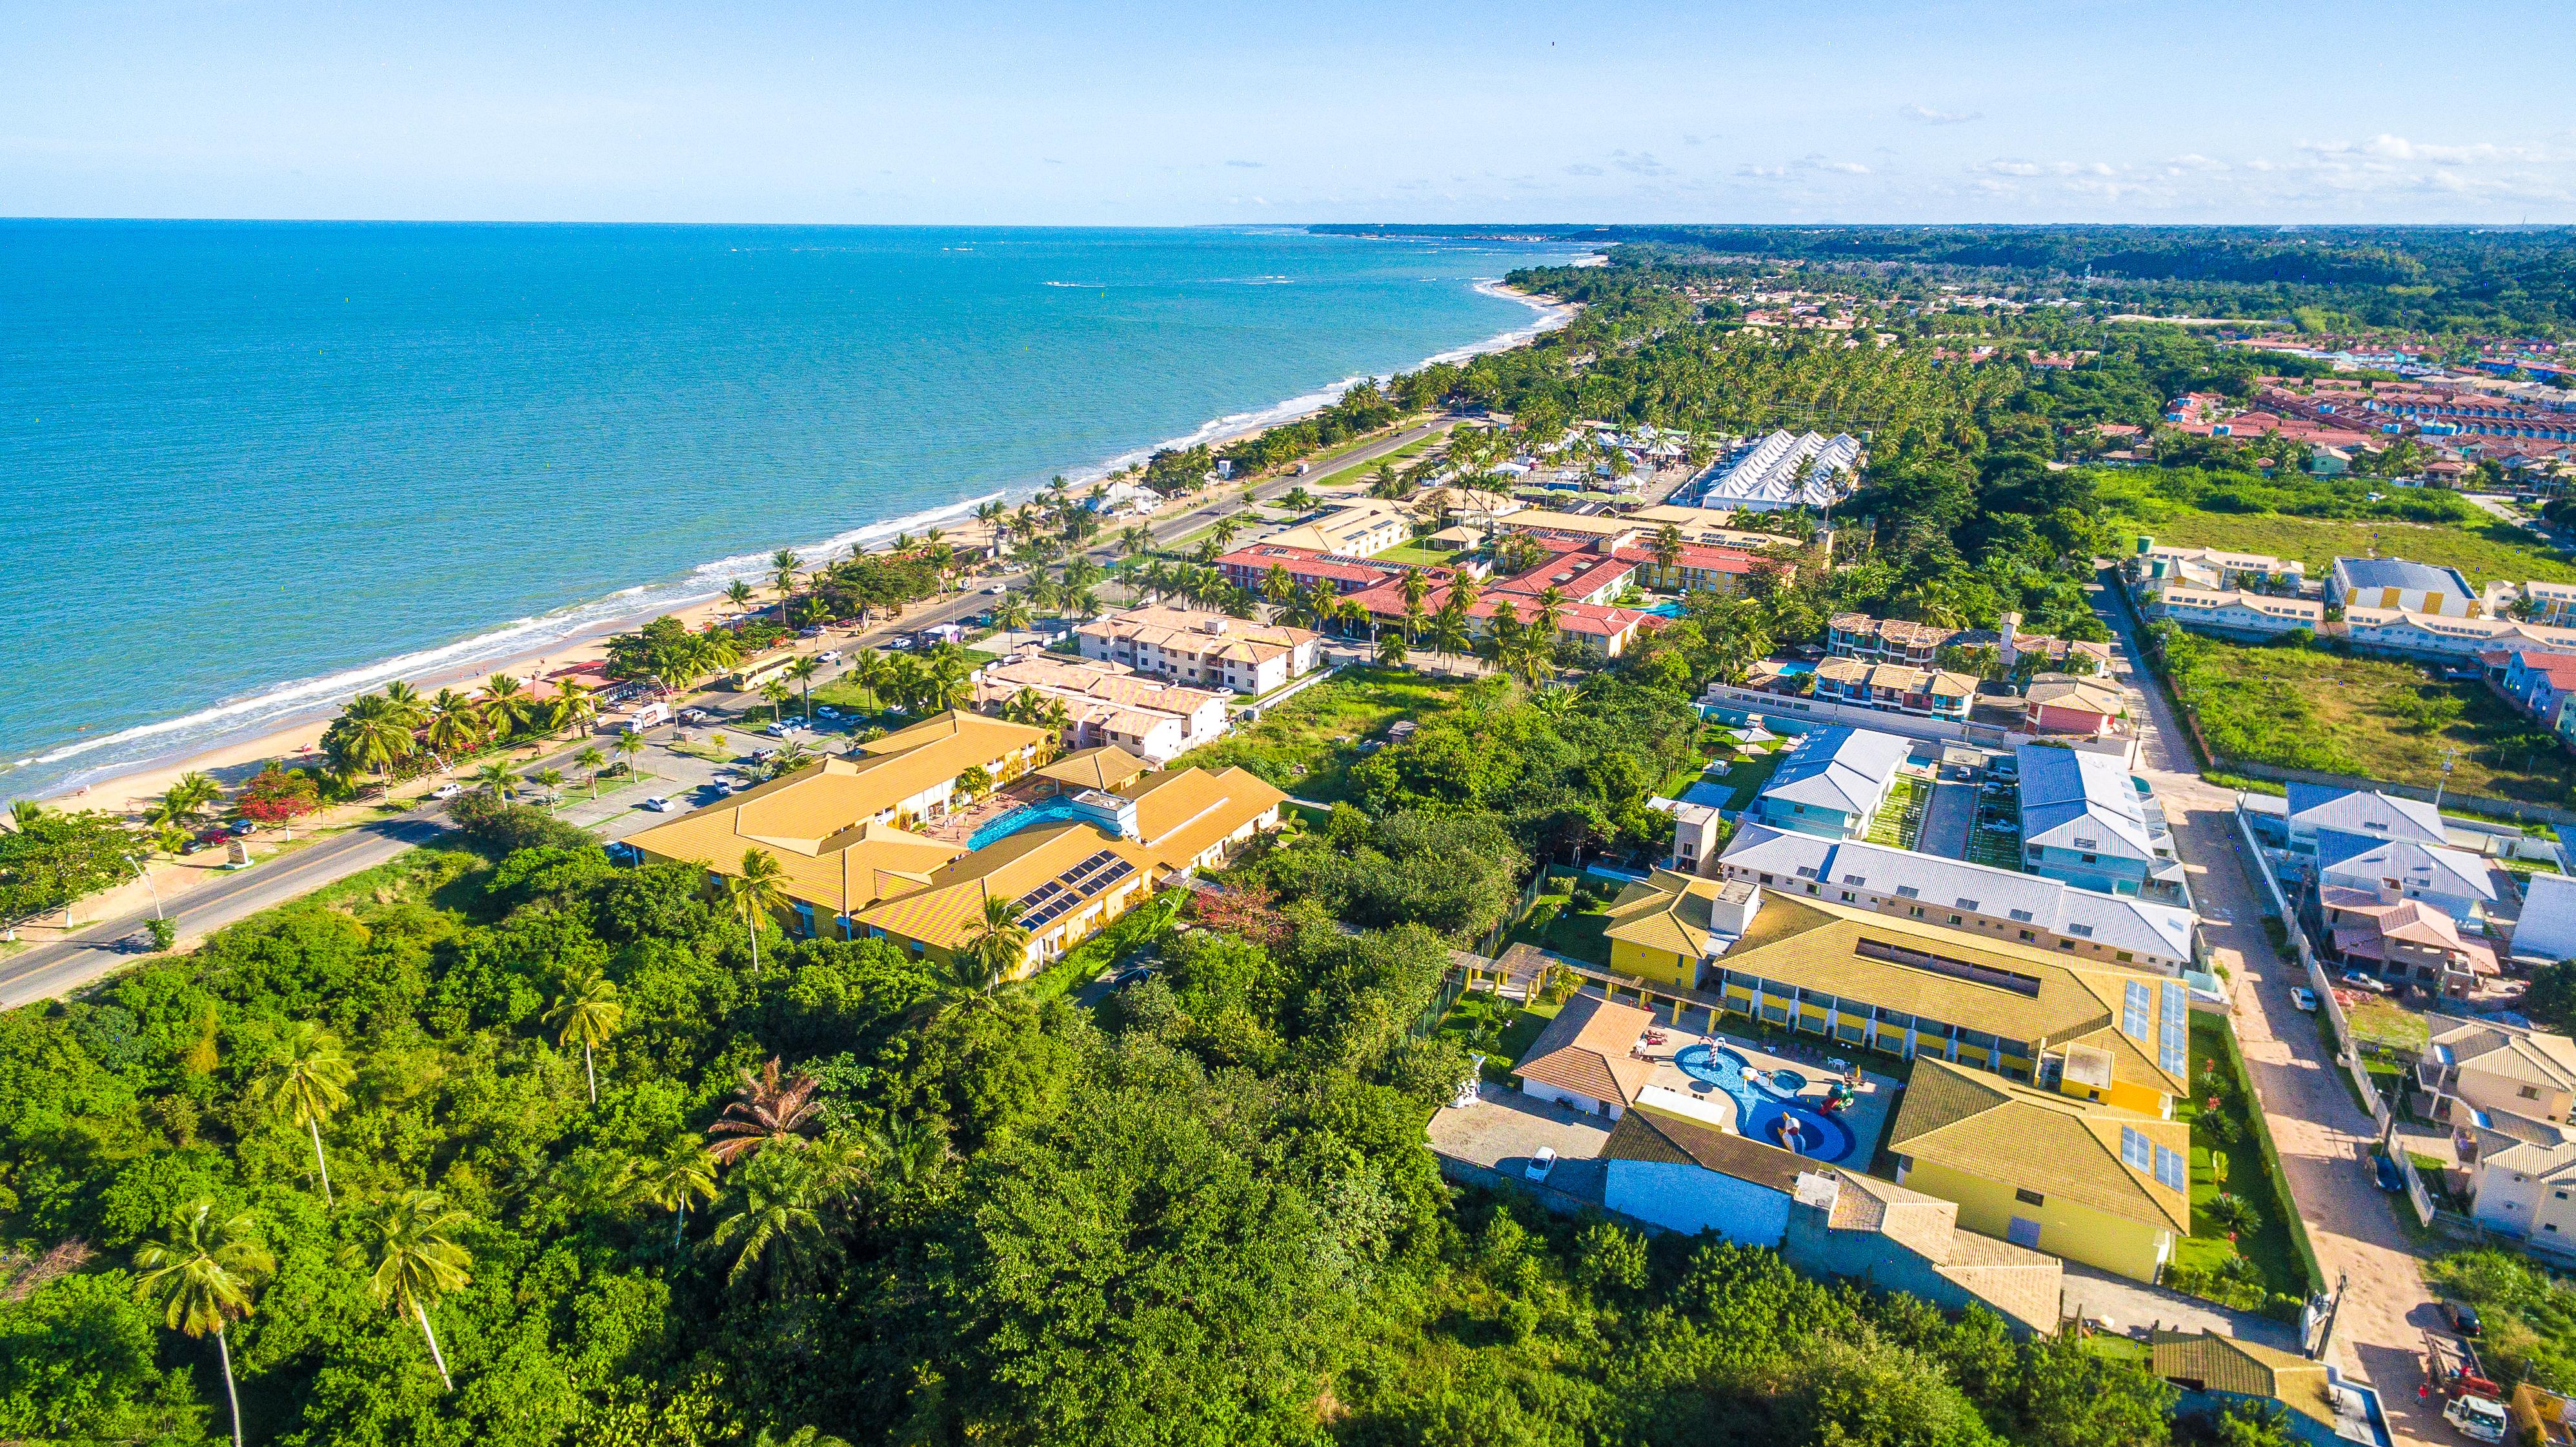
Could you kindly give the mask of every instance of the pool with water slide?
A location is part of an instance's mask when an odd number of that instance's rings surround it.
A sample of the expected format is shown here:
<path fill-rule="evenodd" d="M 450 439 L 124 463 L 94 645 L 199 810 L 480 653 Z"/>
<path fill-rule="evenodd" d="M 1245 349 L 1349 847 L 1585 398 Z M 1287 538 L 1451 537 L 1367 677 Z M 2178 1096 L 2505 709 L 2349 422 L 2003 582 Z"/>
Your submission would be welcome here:
<path fill-rule="evenodd" d="M 1688 1076 L 1726 1093 L 1736 1103 L 1737 1131 L 1746 1138 L 1785 1148 L 1822 1162 L 1840 1162 L 1853 1152 L 1857 1140 L 1843 1122 L 1794 1101 L 1798 1093 L 1811 1082 L 1796 1070 L 1778 1069 L 1746 1079 L 1747 1058 L 1732 1050 L 1703 1043 L 1686 1047 L 1676 1054 L 1672 1063 Z M 1794 1142 L 1783 1137 L 1782 1121 L 1794 1122 L 1798 1137 Z"/>

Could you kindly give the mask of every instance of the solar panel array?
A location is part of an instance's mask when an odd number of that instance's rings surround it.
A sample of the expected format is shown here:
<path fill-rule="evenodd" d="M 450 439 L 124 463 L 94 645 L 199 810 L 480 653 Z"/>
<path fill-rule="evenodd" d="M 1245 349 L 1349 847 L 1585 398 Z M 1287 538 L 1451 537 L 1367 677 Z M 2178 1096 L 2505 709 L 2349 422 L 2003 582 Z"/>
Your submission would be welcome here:
<path fill-rule="evenodd" d="M 2125 983 L 2125 996 L 2121 1027 L 2123 1032 L 2143 1044 L 2148 1043 L 2152 1003 L 2150 986 L 2144 982 L 2132 980 Z"/>
<path fill-rule="evenodd" d="M 1134 865 L 1113 851 L 1104 850 L 1092 854 L 1068 870 L 1022 896 L 1017 903 L 1020 927 L 1037 931 L 1134 872 Z"/>
<path fill-rule="evenodd" d="M 2177 982 L 2167 981 L 2161 985 L 2161 1005 L 2158 1042 L 2158 1062 L 2164 1070 L 2177 1077 L 2187 1076 L 2188 1002 L 2184 986 Z"/>

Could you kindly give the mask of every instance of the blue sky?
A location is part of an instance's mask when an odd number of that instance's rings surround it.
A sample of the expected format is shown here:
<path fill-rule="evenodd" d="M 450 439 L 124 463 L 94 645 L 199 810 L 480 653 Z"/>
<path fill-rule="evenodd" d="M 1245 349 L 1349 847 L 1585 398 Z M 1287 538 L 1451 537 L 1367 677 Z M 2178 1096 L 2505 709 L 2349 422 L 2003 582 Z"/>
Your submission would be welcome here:
<path fill-rule="evenodd" d="M 0 215 L 1115 224 L 1353 221 L 2576 221 L 2576 38 L 2563 4 L 2175 3 L 1516 4 L 1282 3 L 586 5 L 0 2 Z"/>

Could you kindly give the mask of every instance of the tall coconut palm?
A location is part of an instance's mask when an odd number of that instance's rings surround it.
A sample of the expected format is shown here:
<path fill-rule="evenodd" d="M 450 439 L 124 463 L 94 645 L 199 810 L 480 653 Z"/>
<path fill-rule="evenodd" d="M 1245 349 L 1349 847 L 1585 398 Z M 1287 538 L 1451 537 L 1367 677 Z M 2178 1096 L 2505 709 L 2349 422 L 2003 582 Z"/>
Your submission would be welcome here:
<path fill-rule="evenodd" d="M 1144 554 L 1152 549 L 1154 542 L 1150 529 L 1142 524 L 1133 524 L 1121 529 L 1117 537 L 1117 545 L 1122 555 L 1131 558 Z"/>
<path fill-rule="evenodd" d="M 453 1388 L 429 1315 L 430 1307 L 470 1282 L 471 1255 L 451 1238 L 468 1219 L 464 1212 L 447 1208 L 436 1191 L 412 1190 L 378 1203 L 363 1215 L 359 1228 L 360 1241 L 342 1251 L 343 1264 L 354 1267 L 373 1263 L 368 1285 L 378 1301 L 414 1318 L 422 1330 L 444 1387 Z"/>
<path fill-rule="evenodd" d="M 1024 962 L 1031 933 L 1022 925 L 1016 899 L 995 894 L 984 900 L 979 914 L 968 921 L 971 937 L 966 949 L 958 956 L 960 983 L 979 993 L 986 993 L 1017 972 Z"/>
<path fill-rule="evenodd" d="M 1015 593 L 1005 597 L 992 611 L 993 626 L 1006 631 L 1014 631 L 1027 628 L 1032 620 L 1030 607 L 1024 594 Z"/>
<path fill-rule="evenodd" d="M 1210 538 L 1221 552 L 1227 548 L 1234 537 L 1240 532 L 1243 525 L 1239 519 L 1231 514 L 1216 520 L 1209 530 Z"/>
<path fill-rule="evenodd" d="M 724 592 L 724 598 L 740 612 L 748 613 L 756 595 L 750 584 L 743 580 L 737 579 L 728 584 Z"/>
<path fill-rule="evenodd" d="M 707 1151 L 718 1163 L 729 1165 L 775 1146 L 800 1147 L 821 1128 L 820 1105 L 814 1098 L 817 1082 L 801 1073 L 782 1075 L 780 1061 L 773 1056 L 758 1073 L 742 1070 L 734 1098 L 707 1133 L 717 1138 Z"/>
<path fill-rule="evenodd" d="M 800 694 L 803 715 L 809 723 L 812 717 L 811 692 L 811 682 L 818 672 L 821 666 L 818 660 L 811 656 L 803 656 L 796 659 L 785 671 L 786 677 L 796 683 Z"/>
<path fill-rule="evenodd" d="M 1389 630 L 1382 634 L 1378 640 L 1376 649 L 1377 663 L 1384 668 L 1400 668 L 1405 666 L 1408 660 L 1407 633 L 1397 630 Z"/>
<path fill-rule="evenodd" d="M 348 1102 L 347 1091 L 355 1073 L 335 1035 L 313 1021 L 292 1023 L 278 1047 L 263 1086 L 271 1109 L 308 1131 L 316 1159 L 317 1174 L 327 1206 L 334 1201 L 319 1127 Z"/>
<path fill-rule="evenodd" d="M 495 762 L 485 765 L 475 772 L 475 782 L 477 787 L 499 799 L 506 800 L 514 797 L 519 780 L 506 763 Z"/>
<path fill-rule="evenodd" d="M 236 1447 L 244 1442 L 237 1392 L 230 1363 L 227 1330 L 229 1323 L 252 1315 L 255 1285 L 276 1268 L 273 1256 L 256 1240 L 254 1219 L 246 1213 L 223 1217 L 211 1200 L 198 1200 L 180 1209 L 165 1237 L 140 1247 L 134 1258 L 136 1299 L 159 1308 L 166 1325 L 196 1339 L 211 1331 L 217 1340 Z"/>
<path fill-rule="evenodd" d="M 595 802 L 598 797 L 598 776 L 607 764 L 607 756 L 595 745 L 585 745 L 575 756 L 574 761 L 577 767 L 585 771 L 592 798 Z"/>
<path fill-rule="evenodd" d="M 558 736 L 567 731 L 585 728 L 595 723 L 601 711 L 596 691 L 570 678 L 557 680 L 557 692 L 547 703 L 546 727 L 549 734 Z"/>
<path fill-rule="evenodd" d="M 742 1207 L 719 1223 L 703 1249 L 720 1258 L 731 1256 L 726 1283 L 737 1287 L 754 1268 L 768 1262 L 773 1287 L 783 1298 L 793 1277 L 820 1252 L 826 1239 L 821 1210 L 837 1196 L 840 1186 L 829 1163 L 811 1152 L 765 1152 L 741 1173 Z"/>
<path fill-rule="evenodd" d="M 475 706 L 482 714 L 487 727 L 496 739 L 505 739 L 520 733 L 532 724 L 538 713 L 539 705 L 521 680 L 505 673 L 495 673 L 486 678 L 482 691 L 474 699 Z"/>
<path fill-rule="evenodd" d="M 565 776 L 561 770 L 549 767 L 537 771 L 529 776 L 530 781 L 538 785 L 545 793 L 551 806 L 559 813 L 562 806 Z"/>
<path fill-rule="evenodd" d="M 451 688 L 442 688 L 427 706 L 427 744 L 443 764 L 471 752 L 480 741 L 486 729 L 484 717 L 470 698 Z"/>
<path fill-rule="evenodd" d="M 787 908 L 787 898 L 780 883 L 786 872 L 766 851 L 746 849 L 741 864 L 741 872 L 726 881 L 725 892 L 730 905 L 743 921 L 749 936 L 754 976 L 760 972 L 758 945 L 760 921 L 772 913 Z"/>
<path fill-rule="evenodd" d="M 676 1250 L 682 1239 L 686 1213 L 693 1201 L 712 1201 L 716 1193 L 714 1166 L 703 1143 L 694 1135 L 684 1135 L 670 1142 L 659 1155 L 637 1161 L 630 1169 L 628 1190 L 631 1200 L 672 1212 L 674 1220 L 673 1246 Z"/>
<path fill-rule="evenodd" d="M 221 788 L 211 776 L 201 771 L 192 770 L 185 773 L 164 792 L 157 808 L 153 811 L 156 822 L 165 822 L 182 826 L 207 816 L 221 797 Z"/>
<path fill-rule="evenodd" d="M 352 699 L 325 733 L 325 748 L 344 766 L 382 775 L 394 764 L 410 756 L 415 750 L 413 726 L 402 709 L 381 694 L 364 694 Z"/>
<path fill-rule="evenodd" d="M 802 560 L 791 550 L 782 549 L 772 556 L 773 586 L 780 600 L 780 622 L 787 622 L 787 602 L 794 593 L 800 577 L 799 570 Z"/>
<path fill-rule="evenodd" d="M 623 1010 L 615 984 L 595 964 L 568 975 L 545 1017 L 546 1023 L 557 1027 L 559 1045 L 580 1041 L 591 1105 L 598 1104 L 594 1056 L 595 1047 L 606 1042 L 622 1024 Z"/>

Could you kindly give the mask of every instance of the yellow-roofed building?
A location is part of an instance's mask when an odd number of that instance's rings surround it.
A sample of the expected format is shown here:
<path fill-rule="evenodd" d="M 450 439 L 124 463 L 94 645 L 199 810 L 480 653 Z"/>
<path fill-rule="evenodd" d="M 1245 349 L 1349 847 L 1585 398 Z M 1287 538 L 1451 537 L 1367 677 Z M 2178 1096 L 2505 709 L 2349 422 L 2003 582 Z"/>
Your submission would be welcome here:
<path fill-rule="evenodd" d="M 1723 1010 L 1787 1030 L 1903 1057 L 1934 1055 L 2158 1118 L 2186 1086 L 2188 1000 L 2181 983 L 2151 973 L 2070 962 L 2057 952 L 1976 936 L 1931 922 L 1938 904 L 1927 900 L 1923 920 L 1771 893 L 1746 884 L 1657 870 L 1650 879 L 1629 885 L 1609 908 L 1606 929 L 1614 972 L 1651 985 L 1699 991 Z"/>
<path fill-rule="evenodd" d="M 1993 1073 L 1919 1056 L 1886 1143 L 1898 1158 L 1898 1180 L 1909 1188 L 1959 1204 L 1958 1225 L 2028 1248 L 2153 1282 L 2180 1238 L 2189 1234 L 2189 1129 L 2181 1122 L 2017 1084 Z"/>

